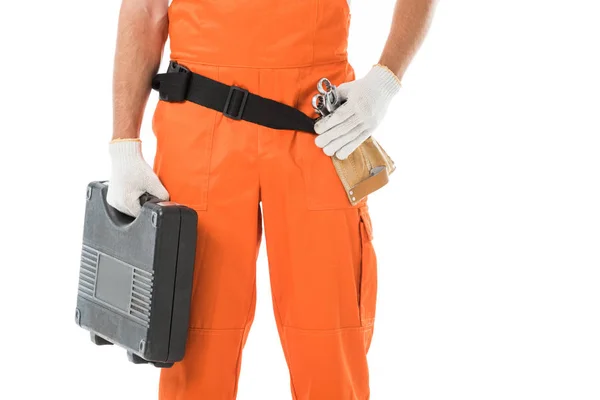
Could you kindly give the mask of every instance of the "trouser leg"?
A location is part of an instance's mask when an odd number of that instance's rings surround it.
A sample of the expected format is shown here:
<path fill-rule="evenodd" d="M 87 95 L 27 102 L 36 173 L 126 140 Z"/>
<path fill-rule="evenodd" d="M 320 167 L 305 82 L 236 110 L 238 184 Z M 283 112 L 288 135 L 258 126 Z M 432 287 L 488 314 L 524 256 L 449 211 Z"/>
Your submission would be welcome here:
<path fill-rule="evenodd" d="M 222 115 L 192 103 L 160 103 L 155 113 L 153 126 L 157 137 L 157 155 L 155 161 L 155 169 L 171 195 L 171 200 L 194 207 L 198 214 L 198 236 L 190 324 L 185 357 L 171 368 L 160 370 L 159 399 L 164 400 L 233 400 L 236 396 L 242 350 L 254 316 L 256 259 L 261 236 L 261 218 L 259 206 L 259 186 L 256 159 L 256 128 L 250 124 L 223 119 Z M 218 79 L 216 67 L 200 72 Z"/>
<path fill-rule="evenodd" d="M 270 156 L 261 160 L 261 187 L 274 310 L 282 344 L 290 372 L 293 397 L 297 400 L 368 400 L 370 396 L 367 354 L 373 331 L 376 294 L 376 259 L 371 241 L 372 233 L 366 202 L 357 207 L 350 206 L 330 159 L 314 143 L 314 136 L 301 133 L 282 134 L 261 129 L 258 140 Z"/>

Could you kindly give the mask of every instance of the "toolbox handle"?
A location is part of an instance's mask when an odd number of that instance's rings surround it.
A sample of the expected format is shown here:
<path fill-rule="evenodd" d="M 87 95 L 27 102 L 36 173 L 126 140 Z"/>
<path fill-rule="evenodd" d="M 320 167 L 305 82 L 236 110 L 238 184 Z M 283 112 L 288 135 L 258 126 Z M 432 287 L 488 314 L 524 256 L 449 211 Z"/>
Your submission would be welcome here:
<path fill-rule="evenodd" d="M 133 223 L 137 219 L 129 215 L 123 213 L 108 204 L 106 197 L 108 189 L 108 181 L 100 181 L 100 183 L 103 187 L 101 191 L 102 193 L 102 201 L 104 204 L 108 216 L 116 226 L 124 227 Z M 139 200 L 142 207 L 147 203 L 156 203 L 160 202 L 160 199 L 146 192 L 140 196 Z"/>
<path fill-rule="evenodd" d="M 155 203 L 161 201 L 158 198 L 146 192 L 147 193 L 142 194 L 139 199 L 141 206 L 143 207 L 145 203 L 150 202 Z"/>

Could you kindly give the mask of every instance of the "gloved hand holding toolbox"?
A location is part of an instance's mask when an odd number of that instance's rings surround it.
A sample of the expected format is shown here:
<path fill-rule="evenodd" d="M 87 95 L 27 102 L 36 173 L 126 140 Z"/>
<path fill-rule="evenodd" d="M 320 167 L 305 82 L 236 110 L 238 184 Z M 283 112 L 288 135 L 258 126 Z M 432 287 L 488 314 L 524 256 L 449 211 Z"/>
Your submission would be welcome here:
<path fill-rule="evenodd" d="M 195 211 L 184 206 L 162 201 L 146 193 L 136 199 L 139 209 L 135 218 L 121 212 L 107 203 L 108 185 L 103 182 L 93 182 L 88 185 L 78 291 L 75 319 L 77 324 L 90 332 L 92 341 L 98 345 L 115 344 L 125 348 L 130 361 L 137 363 L 151 363 L 158 367 L 169 367 L 184 356 L 188 325 L 196 242 L 197 216 Z M 158 185 L 157 181 L 147 180 L 153 184 Z"/>

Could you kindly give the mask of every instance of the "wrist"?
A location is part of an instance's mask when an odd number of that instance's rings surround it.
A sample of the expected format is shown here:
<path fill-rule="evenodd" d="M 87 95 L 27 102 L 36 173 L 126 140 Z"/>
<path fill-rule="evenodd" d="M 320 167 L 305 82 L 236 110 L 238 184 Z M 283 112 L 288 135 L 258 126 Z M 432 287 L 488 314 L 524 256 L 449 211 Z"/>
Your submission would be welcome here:
<path fill-rule="evenodd" d="M 376 85 L 385 97 L 390 99 L 398 93 L 402 86 L 399 78 L 387 67 L 381 64 L 375 64 L 369 73 L 374 81 L 378 84 Z"/>
<path fill-rule="evenodd" d="M 132 138 L 126 137 L 118 137 L 114 136 L 109 143 L 126 142 L 141 142 L 141 139 L 137 137 L 130 137 Z"/>
<path fill-rule="evenodd" d="M 113 160 L 122 160 L 138 158 L 142 155 L 141 148 L 141 140 L 137 139 L 118 139 L 112 140 L 109 144 L 109 154 Z"/>
<path fill-rule="evenodd" d="M 402 86 L 401 77 L 397 74 L 389 67 L 385 64 L 380 62 L 380 63 L 374 65 L 373 67 L 380 68 L 386 70 L 390 76 L 394 78 L 399 86 L 401 87 Z"/>

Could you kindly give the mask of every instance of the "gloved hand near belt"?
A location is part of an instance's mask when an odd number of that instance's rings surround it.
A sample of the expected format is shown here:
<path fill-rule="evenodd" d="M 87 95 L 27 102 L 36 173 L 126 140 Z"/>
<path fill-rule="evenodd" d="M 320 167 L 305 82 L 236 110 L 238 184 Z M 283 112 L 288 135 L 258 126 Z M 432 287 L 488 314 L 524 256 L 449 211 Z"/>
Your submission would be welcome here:
<path fill-rule="evenodd" d="M 382 65 L 375 65 L 367 75 L 360 79 L 342 84 L 337 87 L 338 94 L 344 103 L 330 115 L 324 117 L 315 124 L 315 130 L 318 135 L 315 141 L 317 146 L 323 149 L 328 156 L 336 155 L 338 159 L 344 160 L 369 137 L 381 122 L 393 97 L 397 94 L 401 87 L 399 79 L 392 71 Z"/>
<path fill-rule="evenodd" d="M 112 141 L 109 145 L 109 150 L 112 168 L 108 187 L 107 200 L 108 204 L 123 213 L 136 217 L 141 213 L 141 205 L 139 199 L 146 192 L 162 200 L 169 200 L 169 194 L 156 175 L 149 164 L 144 160 L 141 149 L 141 141 L 138 139 L 126 139 L 120 140 L 119 139 Z"/>

